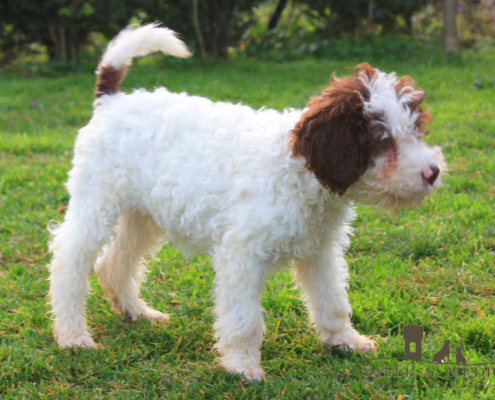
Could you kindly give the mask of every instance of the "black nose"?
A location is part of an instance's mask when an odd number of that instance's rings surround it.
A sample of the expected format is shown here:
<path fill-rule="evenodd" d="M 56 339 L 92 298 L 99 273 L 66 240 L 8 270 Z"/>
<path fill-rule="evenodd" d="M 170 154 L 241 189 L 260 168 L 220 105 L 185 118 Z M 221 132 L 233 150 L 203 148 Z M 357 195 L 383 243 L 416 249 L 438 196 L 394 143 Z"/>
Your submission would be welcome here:
<path fill-rule="evenodd" d="M 438 176 L 440 171 L 438 167 L 434 165 L 430 165 L 430 168 L 432 172 L 432 175 L 428 178 L 427 179 L 423 173 L 422 174 L 423 179 L 429 183 L 431 185 L 433 185 L 436 180 Z"/>

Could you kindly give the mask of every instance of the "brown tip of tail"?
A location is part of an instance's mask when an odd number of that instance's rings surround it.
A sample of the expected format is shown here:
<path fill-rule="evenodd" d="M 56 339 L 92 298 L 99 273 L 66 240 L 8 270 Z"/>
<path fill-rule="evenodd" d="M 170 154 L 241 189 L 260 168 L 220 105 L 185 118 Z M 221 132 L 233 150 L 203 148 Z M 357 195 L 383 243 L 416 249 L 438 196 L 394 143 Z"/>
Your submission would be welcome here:
<path fill-rule="evenodd" d="M 100 66 L 96 83 L 95 93 L 96 99 L 104 95 L 108 95 L 117 93 L 120 85 L 126 73 L 126 66 L 118 69 L 112 66 Z"/>

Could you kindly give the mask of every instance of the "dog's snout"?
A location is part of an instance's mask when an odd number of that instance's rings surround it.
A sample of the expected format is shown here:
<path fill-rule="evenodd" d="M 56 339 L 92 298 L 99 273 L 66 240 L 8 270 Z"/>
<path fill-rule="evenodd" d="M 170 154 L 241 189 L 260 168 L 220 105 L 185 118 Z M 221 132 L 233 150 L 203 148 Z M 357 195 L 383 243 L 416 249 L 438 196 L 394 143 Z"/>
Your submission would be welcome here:
<path fill-rule="evenodd" d="M 430 183 L 428 184 L 433 185 L 437 178 L 440 172 L 439 168 L 435 165 L 430 165 L 430 166 L 423 169 L 421 173 L 422 176 L 424 181 Z"/>

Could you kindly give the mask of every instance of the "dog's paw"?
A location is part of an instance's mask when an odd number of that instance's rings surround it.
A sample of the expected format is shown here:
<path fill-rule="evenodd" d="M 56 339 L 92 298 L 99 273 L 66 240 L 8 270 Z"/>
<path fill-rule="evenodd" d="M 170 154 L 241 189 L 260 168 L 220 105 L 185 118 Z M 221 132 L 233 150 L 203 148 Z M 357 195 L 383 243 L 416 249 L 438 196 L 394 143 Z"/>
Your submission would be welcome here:
<path fill-rule="evenodd" d="M 147 320 L 152 321 L 162 322 L 165 321 L 169 321 L 170 319 L 169 315 L 165 313 L 160 312 L 156 310 L 149 308 L 142 314 Z"/>
<path fill-rule="evenodd" d="M 144 308 L 146 309 L 130 310 L 126 310 L 125 314 L 127 318 L 131 319 L 133 321 L 137 321 L 141 317 L 146 319 L 149 321 L 158 321 L 156 322 L 168 321 L 170 318 L 168 314 L 162 313 L 158 311 L 151 308 Z"/>
<path fill-rule="evenodd" d="M 252 368 L 248 370 L 244 370 L 241 372 L 242 374 L 247 380 L 252 381 L 260 381 L 264 379 L 265 374 L 264 370 L 260 367 L 256 368 Z"/>
<path fill-rule="evenodd" d="M 253 381 L 260 381 L 264 378 L 265 374 L 262 368 L 258 357 L 251 357 L 244 355 L 222 357 L 219 361 L 222 367 L 226 369 L 229 372 L 239 374 L 243 376 L 246 380 Z"/>
<path fill-rule="evenodd" d="M 241 365 L 234 367 L 227 366 L 222 363 L 225 369 L 229 372 L 239 374 L 243 376 L 246 380 L 253 381 L 260 381 L 264 378 L 265 374 L 263 370 L 260 365 L 256 367 L 250 366 L 246 367 Z"/>
<path fill-rule="evenodd" d="M 81 335 L 74 338 L 67 338 L 59 339 L 58 342 L 59 346 L 64 349 L 67 348 L 75 348 L 94 349 L 98 348 L 98 344 L 93 340 L 89 334 L 84 334 L 86 335 Z"/>
<path fill-rule="evenodd" d="M 333 347 L 337 347 L 347 351 L 372 352 L 376 350 L 377 346 L 377 342 L 364 335 L 360 335 L 357 331 L 351 328 L 346 330 L 337 332 L 333 332 L 329 338 L 324 341 L 327 344 Z"/>

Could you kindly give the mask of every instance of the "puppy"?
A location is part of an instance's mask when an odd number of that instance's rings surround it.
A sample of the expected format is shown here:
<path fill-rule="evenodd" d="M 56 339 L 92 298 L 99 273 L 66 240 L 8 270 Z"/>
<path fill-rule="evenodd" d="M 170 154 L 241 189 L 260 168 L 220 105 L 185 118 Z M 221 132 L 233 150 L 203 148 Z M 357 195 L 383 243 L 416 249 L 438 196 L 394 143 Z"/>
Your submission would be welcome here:
<path fill-rule="evenodd" d="M 113 310 L 134 320 L 141 316 L 150 320 L 168 320 L 168 315 L 150 308 L 138 295 L 144 277 L 143 256 L 156 252 L 167 239 L 183 252 L 209 254 L 215 272 L 214 291 L 216 299 L 214 328 L 221 365 L 230 371 L 242 374 L 248 379 L 261 379 L 264 375 L 261 365 L 260 348 L 265 331 L 260 300 L 267 272 L 293 263 L 294 280 L 303 292 L 312 324 L 325 344 L 366 352 L 376 346 L 375 342 L 357 332 L 350 322 L 351 309 L 347 293 L 348 270 L 343 256 L 349 241 L 355 201 L 395 208 L 418 203 L 439 186 L 446 166 L 440 148 L 429 148 L 422 140 L 431 116 L 420 107 L 425 93 L 414 87 L 413 79 L 384 73 L 364 63 L 356 67 L 353 77 L 332 78 L 330 85 L 303 110 L 255 110 L 244 105 L 223 103 L 160 88 L 151 93 L 140 89 L 128 95 L 117 91 L 132 58 L 159 51 L 178 57 L 188 57 L 191 53 L 172 31 L 151 24 L 140 28 L 123 30 L 109 45 L 98 67 L 93 119 L 79 131 L 67 187 L 71 197 L 63 224 L 52 229 L 50 293 L 56 339 L 61 347 L 96 348 L 85 321 L 85 298 L 89 290 L 88 275 L 93 264 Z"/>

